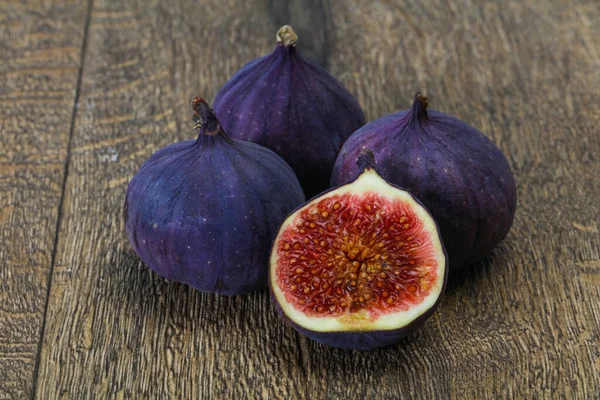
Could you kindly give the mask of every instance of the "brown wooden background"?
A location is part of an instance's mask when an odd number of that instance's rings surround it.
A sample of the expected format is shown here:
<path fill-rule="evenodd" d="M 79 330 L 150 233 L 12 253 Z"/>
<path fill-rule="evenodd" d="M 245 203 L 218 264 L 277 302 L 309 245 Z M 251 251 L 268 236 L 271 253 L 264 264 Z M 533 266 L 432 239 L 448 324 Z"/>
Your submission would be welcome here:
<path fill-rule="evenodd" d="M 141 0 L 122 2 L 102 0 L 5 0 L 0 3 L 0 398 L 182 397 L 187 398 L 456 398 L 595 398 L 600 395 L 600 5 L 597 0 L 422 1 L 222 0 Z M 298 30 L 301 48 L 338 78 L 356 95 L 370 120 L 408 106 L 417 89 L 429 94 L 431 107 L 460 117 L 492 137 L 505 152 L 518 180 L 519 204 L 513 230 L 493 254 L 474 268 L 454 275 L 439 310 L 418 333 L 394 347 L 369 353 L 326 348 L 298 335 L 277 318 L 265 292 L 231 298 L 209 295 L 160 279 L 141 264 L 124 236 L 121 213 L 126 187 L 134 172 L 151 153 L 172 141 L 194 138 L 188 103 L 195 94 L 212 100 L 220 87 L 242 64 L 273 49 L 276 29 L 288 21 Z"/>

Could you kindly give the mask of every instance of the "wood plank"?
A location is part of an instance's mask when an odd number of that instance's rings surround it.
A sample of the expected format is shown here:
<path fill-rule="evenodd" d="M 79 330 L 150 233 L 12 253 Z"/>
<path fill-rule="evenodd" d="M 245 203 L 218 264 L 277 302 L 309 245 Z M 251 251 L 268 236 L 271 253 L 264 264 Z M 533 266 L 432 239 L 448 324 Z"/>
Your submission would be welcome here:
<path fill-rule="evenodd" d="M 30 396 L 33 388 L 34 373 L 41 335 L 47 295 L 47 286 L 55 240 L 67 155 L 69 131 L 81 58 L 86 7 L 78 2 L 34 2 L 5 1 L 0 3 L 0 109 L 0 274 L 0 398 L 21 398 Z"/>
<path fill-rule="evenodd" d="M 454 275 L 439 311 L 414 335 L 395 347 L 371 352 L 356 352 L 327 348 L 298 335 L 277 318 L 266 293 L 230 298 L 204 294 L 157 277 L 143 266 L 126 241 L 120 216 L 127 181 L 153 151 L 176 140 L 193 137 L 188 108 L 189 98 L 200 93 L 211 100 L 222 83 L 243 63 L 270 50 L 275 29 L 270 1 L 140 1 L 123 4 L 96 0 L 92 16 L 78 118 L 75 125 L 71 161 L 40 364 L 37 396 L 110 397 L 241 398 L 245 397 L 302 398 L 451 398 L 542 397 L 591 398 L 600 391 L 599 257 L 600 181 L 598 116 L 600 49 L 597 42 L 600 12 L 594 1 L 568 4 L 553 0 L 482 4 L 473 0 L 412 2 L 402 7 L 385 1 L 330 2 L 324 14 L 326 32 L 313 35 L 328 38 L 324 64 L 356 94 L 370 119 L 407 107 L 417 89 L 430 95 L 430 107 L 457 115 L 490 135 L 505 151 L 517 177 L 520 200 L 514 228 L 494 254 L 474 268 Z"/>

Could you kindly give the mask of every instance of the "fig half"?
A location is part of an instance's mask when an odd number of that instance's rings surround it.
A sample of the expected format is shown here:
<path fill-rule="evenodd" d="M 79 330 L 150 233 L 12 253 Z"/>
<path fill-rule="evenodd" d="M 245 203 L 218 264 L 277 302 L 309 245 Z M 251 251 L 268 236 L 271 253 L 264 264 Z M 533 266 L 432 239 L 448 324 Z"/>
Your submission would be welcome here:
<path fill-rule="evenodd" d="M 434 311 L 444 290 L 447 277 L 447 260 L 436 222 L 424 206 L 408 192 L 385 181 L 376 171 L 373 152 L 363 150 L 356 163 L 362 171 L 354 181 L 332 189 L 316 197 L 290 214 L 279 229 L 271 251 L 269 277 L 272 298 L 280 314 L 297 330 L 314 340 L 331 346 L 364 350 L 391 345 L 419 327 Z"/>

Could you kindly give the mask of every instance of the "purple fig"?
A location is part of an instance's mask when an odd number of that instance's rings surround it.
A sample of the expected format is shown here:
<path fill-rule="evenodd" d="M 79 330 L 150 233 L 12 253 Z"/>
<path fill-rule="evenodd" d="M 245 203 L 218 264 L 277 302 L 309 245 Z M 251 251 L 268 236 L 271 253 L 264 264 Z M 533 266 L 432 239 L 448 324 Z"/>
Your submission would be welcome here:
<path fill-rule="evenodd" d="M 452 269 L 474 263 L 492 251 L 497 244 L 506 236 L 512 224 L 517 204 L 517 197 L 515 181 L 509 165 L 501 150 L 488 138 L 479 131 L 460 120 L 440 112 L 427 110 L 428 98 L 418 93 L 412 107 L 408 110 L 386 116 L 371 122 L 355 132 L 342 148 L 335 165 L 331 180 L 331 185 L 338 185 L 356 177 L 359 171 L 353 162 L 364 146 L 373 150 L 380 174 L 387 180 L 410 191 L 427 207 L 439 225 Z"/>
<path fill-rule="evenodd" d="M 233 140 L 227 136 L 207 103 L 202 98 L 195 98 L 192 103 L 194 120 L 199 133 L 197 140 L 181 141 L 159 150 L 146 161 L 132 179 L 127 190 L 124 213 L 126 231 L 133 248 L 147 266 L 163 277 L 188 284 L 199 290 L 229 295 L 241 294 L 267 287 L 269 249 L 278 227 L 288 213 L 304 201 L 304 194 L 291 168 L 275 153 L 255 143 Z"/>
<path fill-rule="evenodd" d="M 296 46 L 297 37 L 291 27 L 285 25 L 277 33 L 277 45 L 272 53 L 252 61 L 239 70 L 224 86 L 218 94 L 213 105 L 220 122 L 232 138 L 253 141 L 274 151 L 287 161 L 295 172 L 307 196 L 312 196 L 328 188 L 331 172 L 338 153 L 345 140 L 357 129 L 365 124 L 365 117 L 357 101 L 343 85 L 322 68 L 302 56 Z"/>

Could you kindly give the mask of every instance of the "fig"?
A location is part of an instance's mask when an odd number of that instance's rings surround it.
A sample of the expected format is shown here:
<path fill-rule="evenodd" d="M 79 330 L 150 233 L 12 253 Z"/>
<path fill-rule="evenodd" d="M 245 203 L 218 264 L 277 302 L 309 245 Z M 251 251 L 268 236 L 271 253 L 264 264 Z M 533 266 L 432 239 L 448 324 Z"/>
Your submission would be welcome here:
<path fill-rule="evenodd" d="M 272 53 L 252 61 L 240 69 L 223 87 L 217 95 L 213 106 L 222 125 L 232 138 L 256 142 L 274 151 L 287 161 L 295 172 L 307 196 L 311 197 L 329 188 L 329 181 L 334 163 L 344 141 L 357 129 L 365 124 L 365 117 L 359 103 L 346 88 L 325 70 L 301 55 L 296 47 L 297 36 L 291 27 L 286 25 L 277 31 L 277 45 Z"/>
<path fill-rule="evenodd" d="M 408 192 L 387 182 L 376 172 L 373 153 L 364 150 L 357 162 L 360 173 L 354 181 L 332 189 L 312 199 L 287 217 L 280 228 L 271 250 L 269 280 L 272 298 L 279 313 L 297 330 L 312 339 L 330 346 L 366 350 L 393 344 L 419 327 L 434 311 L 445 288 L 447 276 L 447 264 L 445 252 L 435 220 L 421 203 Z"/>
<path fill-rule="evenodd" d="M 501 150 L 486 136 L 461 120 L 437 111 L 427 110 L 428 98 L 418 93 L 410 109 L 383 117 L 371 122 L 355 132 L 344 145 L 336 161 L 331 180 L 331 185 L 338 185 L 354 178 L 360 172 L 352 162 L 365 146 L 373 150 L 380 173 L 385 179 L 410 191 L 427 207 L 439 225 L 444 243 L 452 269 L 472 264 L 489 254 L 507 234 L 512 224 L 516 208 L 517 197 L 515 181 L 509 165 Z"/>
<path fill-rule="evenodd" d="M 275 153 L 255 143 L 233 140 L 228 137 L 205 100 L 197 97 L 192 101 L 193 117 L 199 134 L 197 139 L 179 142 L 159 150 L 146 161 L 130 182 L 126 195 L 124 216 L 127 235 L 135 251 L 149 268 L 168 279 L 185 283 L 199 290 L 228 295 L 235 295 L 266 288 L 268 280 L 268 264 L 270 245 L 280 224 L 289 212 L 304 202 L 304 195 L 298 181 L 289 165 Z"/>

